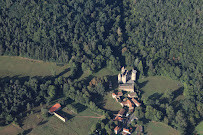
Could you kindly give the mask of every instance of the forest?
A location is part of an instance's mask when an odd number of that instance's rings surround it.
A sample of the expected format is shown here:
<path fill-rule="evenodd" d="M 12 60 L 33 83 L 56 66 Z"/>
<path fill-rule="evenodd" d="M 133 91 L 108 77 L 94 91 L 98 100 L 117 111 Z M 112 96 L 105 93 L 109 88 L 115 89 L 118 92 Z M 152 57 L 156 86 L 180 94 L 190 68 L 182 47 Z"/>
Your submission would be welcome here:
<path fill-rule="evenodd" d="M 150 120 L 161 121 L 168 120 L 167 124 L 178 129 L 183 134 L 192 134 L 195 126 L 202 120 L 203 113 L 202 72 L 203 65 L 202 48 L 203 39 L 202 41 L 202 9 L 203 1 L 197 0 L 178 0 L 174 1 L 168 0 L 91 0 L 51 0 L 47 1 L 39 0 L 0 0 L 0 55 L 15 56 L 19 56 L 39 60 L 48 61 L 65 64 L 68 63 L 72 64 L 70 78 L 64 78 L 62 77 L 45 79 L 39 78 L 16 79 L 0 78 L 0 110 L 1 126 L 17 120 L 16 113 L 23 117 L 21 113 L 35 106 L 39 106 L 41 102 L 46 103 L 52 100 L 63 96 L 70 98 L 100 111 L 104 111 L 95 104 L 93 99 L 95 95 L 103 95 L 107 89 L 107 82 L 108 78 L 103 78 L 97 79 L 97 83 L 90 85 L 85 79 L 81 82 L 74 83 L 78 73 L 88 70 L 94 73 L 105 67 L 117 71 L 123 66 L 133 67 L 139 72 L 139 78 L 147 76 L 162 75 L 179 81 L 183 84 L 184 88 L 183 92 L 184 98 L 178 111 L 173 111 L 170 101 L 174 98 L 168 97 L 168 105 L 161 107 L 157 104 L 150 104 L 150 100 L 145 102 L 145 106 L 136 113 L 146 113 L 140 117 Z M 147 115 L 153 113 L 155 117 Z M 176 114 L 177 118 L 173 117 Z"/>

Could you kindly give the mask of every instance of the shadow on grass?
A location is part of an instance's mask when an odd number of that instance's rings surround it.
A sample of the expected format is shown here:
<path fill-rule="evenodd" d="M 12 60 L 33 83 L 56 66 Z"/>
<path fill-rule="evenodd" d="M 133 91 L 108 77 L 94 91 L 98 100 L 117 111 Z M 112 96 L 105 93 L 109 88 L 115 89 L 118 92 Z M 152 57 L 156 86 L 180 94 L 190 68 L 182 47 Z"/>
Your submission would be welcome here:
<path fill-rule="evenodd" d="M 56 112 L 58 114 L 67 120 L 69 120 L 75 117 L 75 116 L 69 114 L 61 110 L 60 110 Z"/>
<path fill-rule="evenodd" d="M 46 121 L 40 121 L 42 122 L 38 123 L 38 126 L 42 125 L 48 122 L 48 120 L 44 120 Z"/>
<path fill-rule="evenodd" d="M 113 75 L 115 76 L 107 76 L 108 80 L 111 81 L 112 85 L 112 89 L 109 89 L 109 91 L 113 90 L 117 88 L 118 88 L 118 82 L 117 75 Z"/>
<path fill-rule="evenodd" d="M 29 134 L 32 130 L 32 128 L 28 129 L 23 131 L 23 135 L 25 135 Z"/>
<path fill-rule="evenodd" d="M 87 109 L 87 106 L 85 106 L 79 103 L 74 104 L 72 105 L 77 109 L 78 113 L 82 112 Z"/>
<path fill-rule="evenodd" d="M 135 82 L 138 84 L 139 88 L 140 89 L 141 89 L 146 86 L 146 84 L 150 81 L 146 80 L 148 81 L 145 81 L 141 83 Z"/>
<path fill-rule="evenodd" d="M 153 94 L 148 97 L 149 99 L 153 100 L 160 99 L 161 98 L 163 94 L 161 92 L 161 94 L 156 92 L 156 93 Z"/>
<path fill-rule="evenodd" d="M 68 68 L 66 69 L 54 77 L 57 78 L 65 74 L 70 71 L 70 68 Z"/>
<path fill-rule="evenodd" d="M 184 87 L 180 87 L 180 88 L 174 91 L 173 92 L 172 94 L 174 95 L 174 99 L 175 99 L 179 96 L 183 94 Z"/>

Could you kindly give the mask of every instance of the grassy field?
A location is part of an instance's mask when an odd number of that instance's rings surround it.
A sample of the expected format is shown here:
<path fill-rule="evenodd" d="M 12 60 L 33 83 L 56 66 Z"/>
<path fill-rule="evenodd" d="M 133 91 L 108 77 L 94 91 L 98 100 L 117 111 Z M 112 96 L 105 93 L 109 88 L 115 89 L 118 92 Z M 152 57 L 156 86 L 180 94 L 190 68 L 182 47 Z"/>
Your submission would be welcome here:
<path fill-rule="evenodd" d="M 201 123 L 196 126 L 195 130 L 196 130 L 198 135 L 203 135 L 203 120 Z"/>
<path fill-rule="evenodd" d="M 103 106 L 103 108 L 108 110 L 111 111 L 119 111 L 122 107 L 116 100 L 112 98 L 111 93 L 110 93 L 104 97 L 104 102 L 105 106 Z"/>
<path fill-rule="evenodd" d="M 180 133 L 176 130 L 169 126 L 163 123 L 159 122 L 150 122 L 150 124 L 149 122 L 144 130 L 146 133 L 147 131 L 147 135 L 180 135 Z"/>
<path fill-rule="evenodd" d="M 15 135 L 22 132 L 24 130 L 12 124 L 9 125 L 8 125 L 4 127 L 0 127 L 0 135 Z"/>
<path fill-rule="evenodd" d="M 139 82 L 141 85 L 143 92 L 144 90 L 143 97 L 147 97 L 155 93 L 160 93 L 160 94 L 165 92 L 165 91 L 169 89 L 170 90 L 174 91 L 180 88 L 182 84 L 177 81 L 168 79 L 168 78 L 160 76 L 150 76 L 152 77 L 143 78 L 145 79 L 140 79 Z"/>
<path fill-rule="evenodd" d="M 98 123 L 96 122 L 100 119 L 98 118 L 90 118 L 93 117 L 99 117 L 99 116 L 89 109 L 87 109 L 79 113 L 72 118 L 71 118 L 65 123 L 58 119 L 57 117 L 53 116 L 50 117 L 47 122 L 41 125 L 34 128 L 30 134 L 33 135 L 42 135 L 40 134 L 47 135 L 88 135 L 88 131 L 89 132 L 92 125 Z"/>
<path fill-rule="evenodd" d="M 63 72 L 65 73 L 62 75 L 67 76 L 68 76 L 68 72 L 64 72 L 64 71 L 70 67 L 67 65 L 61 67 L 56 65 L 55 63 L 39 61 L 40 60 L 34 60 L 20 57 L 12 56 L 0 56 L 0 77 L 4 77 L 9 76 L 9 77 L 18 76 L 22 77 L 25 76 L 50 76 L 55 74 L 57 75 Z"/>
<path fill-rule="evenodd" d="M 97 123 L 97 121 L 104 117 L 100 114 L 96 113 L 93 111 L 87 108 L 87 109 L 77 114 L 73 114 L 72 117 L 69 117 L 66 123 L 63 122 L 56 117 L 55 116 L 51 116 L 45 119 L 42 116 L 39 112 L 37 113 L 31 114 L 24 119 L 22 123 L 22 128 L 13 124 L 3 127 L 0 128 L 0 135 L 17 135 L 18 133 L 22 133 L 23 131 L 27 134 L 32 135 L 88 135 L 88 131 L 89 132 L 92 125 Z M 65 109 L 63 109 L 64 111 L 65 113 Z"/>
<path fill-rule="evenodd" d="M 108 75 L 112 76 L 113 75 L 117 75 L 117 72 L 115 72 L 107 68 L 104 68 L 102 69 L 97 72 L 93 74 L 93 76 L 100 77 L 107 76 Z"/>

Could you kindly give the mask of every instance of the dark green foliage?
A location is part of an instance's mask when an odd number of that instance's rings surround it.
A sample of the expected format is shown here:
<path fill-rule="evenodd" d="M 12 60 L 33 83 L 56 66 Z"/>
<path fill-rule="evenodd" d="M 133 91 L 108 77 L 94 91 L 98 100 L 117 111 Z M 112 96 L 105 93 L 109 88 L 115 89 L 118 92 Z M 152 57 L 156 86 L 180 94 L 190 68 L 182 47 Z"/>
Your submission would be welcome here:
<path fill-rule="evenodd" d="M 157 121 L 163 120 L 167 123 L 174 125 L 183 132 L 187 131 L 189 123 L 194 126 L 196 122 L 202 119 L 202 66 L 202 24 L 202 14 L 201 1 L 193 0 L 178 0 L 174 1 L 168 0 L 163 1 L 159 0 L 122 0 L 109 1 L 107 0 L 71 0 L 62 1 L 56 0 L 45 1 L 39 0 L 24 1 L 8 0 L 0 0 L 0 55 L 12 55 L 25 57 L 47 61 L 54 61 L 60 63 L 69 63 L 71 76 L 65 83 L 62 78 L 56 77 L 55 82 L 49 81 L 40 82 L 34 78 L 21 82 L 14 80 L 9 82 L 2 79 L 0 82 L 0 89 L 1 93 L 0 100 L 1 117 L 10 122 L 18 112 L 22 112 L 26 110 L 30 110 L 33 106 L 37 105 L 41 102 L 48 102 L 55 98 L 62 96 L 68 97 L 80 103 L 87 105 L 91 108 L 96 110 L 98 109 L 94 102 L 90 101 L 91 97 L 97 94 L 104 95 L 106 88 L 106 84 L 97 80 L 92 82 L 88 87 L 87 83 L 76 84 L 73 79 L 78 78 L 81 72 L 86 70 L 97 71 L 105 66 L 115 71 L 119 70 L 121 65 L 125 65 L 129 67 L 134 67 L 138 72 L 138 77 L 150 75 L 159 75 L 166 76 L 181 81 L 184 86 L 183 94 L 184 98 L 180 104 L 182 112 L 178 112 L 174 120 L 175 109 L 172 104 L 175 97 L 174 93 L 166 92 L 165 96 L 167 104 L 163 103 L 164 107 L 160 107 L 162 100 L 147 99 L 145 103 L 147 104 L 145 118 Z M 104 134 L 108 133 L 112 134 L 108 126 L 98 131 Z M 180 123 L 184 115 L 188 116 L 184 122 Z M 55 71 L 53 71 L 53 76 L 55 75 Z"/>
<path fill-rule="evenodd" d="M 13 1 L 11 5 L 6 1 L 1 2 L 0 10 L 1 14 L 0 25 L 2 29 L 0 29 L 0 40 L 1 38 L 0 47 L 0 54 L 9 55 L 18 55 L 20 56 L 49 61 L 54 61 L 64 63 L 70 62 L 68 60 L 84 63 L 82 68 L 90 67 L 91 70 L 97 70 L 108 64 L 108 60 L 114 51 L 110 46 L 118 46 L 117 38 L 121 37 L 120 32 L 118 37 L 117 30 L 119 27 L 120 19 L 117 19 L 120 12 L 119 1 L 109 2 L 93 0 L 79 1 L 75 0 L 73 1 L 69 0 L 65 1 L 44 1 L 40 0 L 36 2 L 35 0 L 29 1 Z M 113 67 L 114 65 L 117 70 L 119 65 L 116 66 L 118 59 L 112 60 Z M 74 69 L 73 74 L 74 76 Z"/>

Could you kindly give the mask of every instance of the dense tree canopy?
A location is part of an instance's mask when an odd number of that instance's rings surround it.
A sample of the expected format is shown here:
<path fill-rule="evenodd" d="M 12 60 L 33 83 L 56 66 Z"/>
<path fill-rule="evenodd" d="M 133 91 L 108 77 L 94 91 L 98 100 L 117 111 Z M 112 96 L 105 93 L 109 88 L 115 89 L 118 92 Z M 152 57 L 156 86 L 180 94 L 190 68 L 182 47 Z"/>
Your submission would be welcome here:
<path fill-rule="evenodd" d="M 59 78 L 54 82 L 50 80 L 41 82 L 34 78 L 21 82 L 14 80 L 9 82 L 2 79 L 0 83 L 0 90 L 1 94 L 0 99 L 1 118 L 5 118 L 7 122 L 12 121 L 16 113 L 20 110 L 28 110 L 34 106 L 32 103 L 39 104 L 39 101 L 48 102 L 58 96 L 63 96 L 70 97 L 79 102 L 90 103 L 90 107 L 95 108 L 94 102 L 90 101 L 90 96 L 96 94 L 104 95 L 105 91 L 105 87 L 100 81 L 98 86 L 87 86 L 84 82 L 76 85 L 72 83 L 79 72 L 89 70 L 94 72 L 106 66 L 110 69 L 117 70 L 123 65 L 137 69 L 139 76 L 158 75 L 163 75 L 182 82 L 184 86 L 183 94 L 184 98 L 181 104 L 183 110 L 176 113 L 176 117 L 172 118 L 175 113 L 171 103 L 173 97 L 172 92 L 165 96 L 169 101 L 165 108 L 164 112 L 159 106 L 159 100 L 154 104 L 147 104 L 145 118 L 159 121 L 164 119 L 168 124 L 175 122 L 174 126 L 186 133 L 190 124 L 195 125 L 195 123 L 202 119 L 202 69 L 203 65 L 202 61 L 202 10 L 201 5 L 203 5 L 202 1 L 196 0 L 177 0 L 173 1 L 169 0 L 116 0 L 112 1 L 108 0 L 50 0 L 46 1 L 42 0 L 0 0 L 0 55 L 10 55 L 19 56 L 48 61 L 54 61 L 58 63 L 68 63 L 72 65 L 71 70 L 71 76 L 68 83 Z M 185 115 L 190 116 L 185 119 Z M 108 131 L 109 126 L 105 127 Z M 82 96 L 84 98 L 77 98 Z M 151 113 L 155 115 L 150 116 Z"/>

